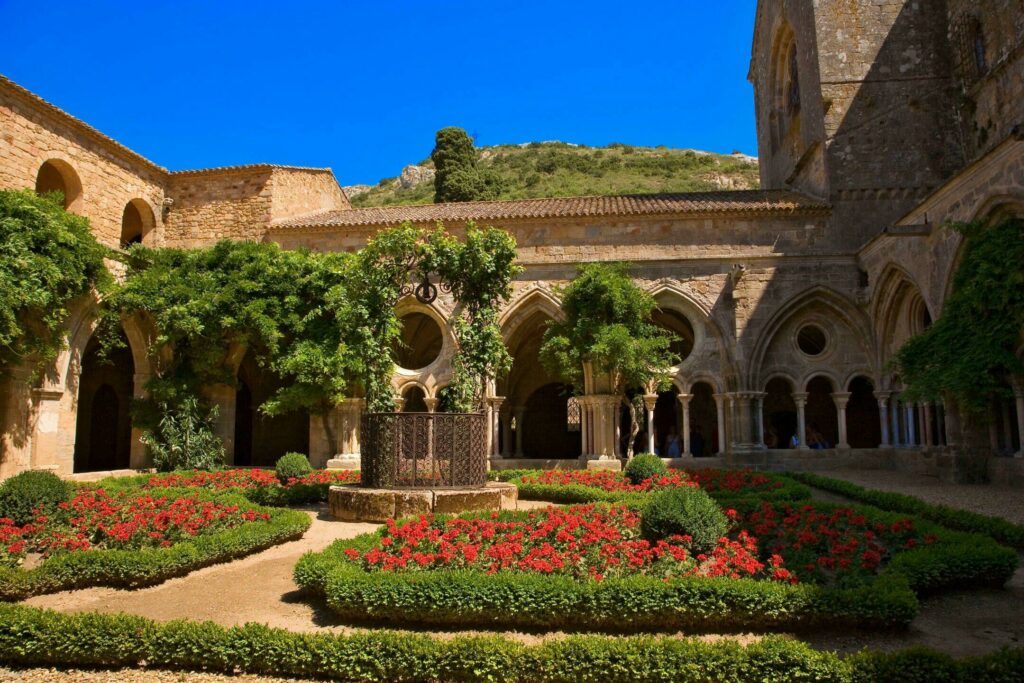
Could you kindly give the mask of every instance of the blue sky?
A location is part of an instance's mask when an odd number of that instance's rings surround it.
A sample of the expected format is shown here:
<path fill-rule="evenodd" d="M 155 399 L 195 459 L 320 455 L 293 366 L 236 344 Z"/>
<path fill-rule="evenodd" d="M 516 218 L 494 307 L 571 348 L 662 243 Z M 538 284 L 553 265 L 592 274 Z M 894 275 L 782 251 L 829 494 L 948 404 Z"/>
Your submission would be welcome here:
<path fill-rule="evenodd" d="M 756 154 L 752 90 L 746 80 L 756 0 L 604 2 L 460 1 L 261 2 L 0 0 L 0 72 L 158 163 L 173 170 L 261 162 L 331 167 L 342 184 L 373 183 L 430 154 L 436 129 L 456 124 L 475 134 L 478 145 L 554 140 L 596 145 L 619 142 Z"/>

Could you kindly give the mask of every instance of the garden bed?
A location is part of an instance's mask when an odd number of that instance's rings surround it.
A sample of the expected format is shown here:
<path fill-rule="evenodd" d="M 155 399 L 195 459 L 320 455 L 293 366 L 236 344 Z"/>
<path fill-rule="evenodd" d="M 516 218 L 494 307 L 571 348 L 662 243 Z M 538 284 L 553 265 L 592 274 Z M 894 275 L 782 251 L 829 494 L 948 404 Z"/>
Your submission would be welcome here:
<path fill-rule="evenodd" d="M 707 631 L 797 629 L 826 625 L 907 626 L 918 610 L 917 595 L 954 586 L 1002 586 L 1017 566 L 1016 554 L 986 538 L 949 531 L 928 522 L 869 509 L 752 500 L 735 513 L 732 533 L 709 553 L 692 553 L 684 536 L 651 543 L 640 538 L 636 526 L 637 514 L 626 505 L 589 505 L 563 510 L 409 518 L 302 558 L 294 571 L 297 584 L 325 597 L 331 608 L 345 620 L 454 626 L 484 626 L 615 631 Z"/>
<path fill-rule="evenodd" d="M 802 500 L 810 498 L 810 491 L 807 487 L 781 476 L 745 470 L 710 469 L 670 470 L 662 475 L 656 475 L 636 484 L 632 483 L 624 473 L 598 470 L 509 470 L 495 473 L 495 478 L 517 484 L 520 498 L 560 503 L 620 502 L 641 505 L 649 493 L 680 486 L 698 486 L 706 491 L 714 498 L 726 504 L 731 504 L 737 499 L 752 497 L 776 500 Z"/>
<path fill-rule="evenodd" d="M 233 493 L 217 493 L 195 489 L 108 490 L 98 487 L 80 487 L 67 502 L 25 524 L 16 524 L 10 519 L 0 520 L 0 600 L 19 600 L 34 595 L 90 586 L 104 586 L 130 588 L 152 585 L 210 564 L 234 559 L 301 536 L 311 523 L 307 514 L 297 511 L 253 505 L 248 499 Z"/>

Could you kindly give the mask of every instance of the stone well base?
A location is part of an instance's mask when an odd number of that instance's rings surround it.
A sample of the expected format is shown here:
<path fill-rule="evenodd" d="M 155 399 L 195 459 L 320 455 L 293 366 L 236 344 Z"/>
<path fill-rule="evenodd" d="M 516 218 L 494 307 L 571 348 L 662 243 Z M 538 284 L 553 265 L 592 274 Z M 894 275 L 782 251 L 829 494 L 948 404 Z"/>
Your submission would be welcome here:
<path fill-rule="evenodd" d="M 515 485 L 503 482 L 488 482 L 484 487 L 473 489 L 429 489 L 401 490 L 364 488 L 357 485 L 331 487 L 329 493 L 329 507 L 331 516 L 342 521 L 357 522 L 380 522 L 407 515 L 432 513 L 457 513 L 482 510 L 516 510 L 518 493 Z"/>

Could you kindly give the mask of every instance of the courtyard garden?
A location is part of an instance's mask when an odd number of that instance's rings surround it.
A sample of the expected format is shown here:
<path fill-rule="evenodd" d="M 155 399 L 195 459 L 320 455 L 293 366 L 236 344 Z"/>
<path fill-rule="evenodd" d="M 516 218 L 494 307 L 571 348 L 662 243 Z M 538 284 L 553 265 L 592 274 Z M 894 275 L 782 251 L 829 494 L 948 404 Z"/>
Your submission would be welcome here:
<path fill-rule="evenodd" d="M 823 491 L 850 486 L 834 479 L 715 469 L 663 470 L 641 455 L 626 472 L 526 470 L 491 473 L 521 486 L 520 510 L 410 516 L 377 526 L 330 521 L 323 504 L 329 485 L 358 482 L 358 472 L 235 469 L 176 471 L 71 484 L 37 471 L 0 484 L 0 641 L 7 664 L 162 668 L 352 680 L 922 680 L 1019 681 L 1024 661 L 1022 649 L 991 649 L 960 660 L 936 650 L 902 648 L 923 608 L 945 594 L 1003 593 L 1019 563 L 1012 522 L 964 512 L 958 524 L 942 524 L 945 509 L 908 496 L 896 497 L 857 487 L 841 502 Z M 827 634 L 857 634 L 892 646 L 834 654 Z M 218 613 L 210 622 L 188 617 L 208 614 L 190 600 L 205 590 Z M 294 587 L 270 604 L 259 604 L 283 583 Z M 273 614 L 283 606 L 299 612 L 285 621 Z"/>

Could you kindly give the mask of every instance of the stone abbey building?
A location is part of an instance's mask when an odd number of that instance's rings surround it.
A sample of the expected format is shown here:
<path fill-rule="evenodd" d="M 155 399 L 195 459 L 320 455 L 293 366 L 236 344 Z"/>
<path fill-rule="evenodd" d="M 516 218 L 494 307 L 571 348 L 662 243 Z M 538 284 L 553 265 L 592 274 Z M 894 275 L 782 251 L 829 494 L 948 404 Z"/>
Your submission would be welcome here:
<path fill-rule="evenodd" d="M 685 453 L 756 466 L 814 467 L 826 462 L 914 468 L 950 475 L 1021 481 L 1021 445 L 1024 393 L 1021 377 L 1009 380 L 1017 399 L 993 402 L 989 423 L 967 423 L 953 405 L 906 403 L 888 362 L 904 341 L 941 315 L 961 253 L 960 237 L 943 224 L 1024 212 L 1024 4 L 1020 0 L 760 0 L 749 72 L 755 91 L 762 190 L 664 195 L 563 198 L 353 209 L 330 170 L 268 164 L 170 172 L 6 79 L 0 79 L 0 187 L 63 191 L 68 209 L 88 217 L 99 241 L 113 247 L 138 241 L 153 246 L 200 247 L 225 238 L 276 242 L 286 248 L 355 249 L 377 230 L 406 221 L 429 227 L 440 220 L 453 230 L 470 220 L 510 230 L 518 243 L 522 272 L 500 320 L 515 366 L 492 389 L 494 466 L 506 466 L 522 458 L 561 460 L 610 458 L 622 452 L 621 407 L 598 376 L 590 376 L 576 399 L 539 365 L 536 354 L 546 322 L 561 315 L 557 292 L 582 261 L 629 261 L 638 280 L 659 302 L 657 321 L 683 338 L 672 391 L 646 396 L 653 424 L 641 446 L 661 450 L 671 429 L 682 436 Z M 152 374 L 151 331 L 138 321 L 124 321 L 129 350 L 111 364 L 98 364 L 92 337 L 96 301 L 85 300 L 67 323 L 67 350 L 39 383 L 17 368 L 0 384 L 0 479 L 27 468 L 51 468 L 63 473 L 145 466 L 146 456 L 127 409 Z M 314 464 L 351 457 L 358 449 L 359 398 L 346 401 L 330 416 L 344 432 L 344 453 L 328 453 L 319 416 L 261 417 L 256 410 L 275 383 L 238 347 L 224 355 L 238 382 L 206 389 L 220 409 L 219 429 L 234 464 L 266 464 L 288 449 L 309 452 Z M 446 323 L 451 303 L 440 299 L 429 307 L 412 300 L 400 303 L 406 341 L 393 382 L 404 410 L 443 410 L 438 393 L 448 380 L 453 339 Z M 811 432 L 830 447 L 826 452 L 806 449 Z"/>

